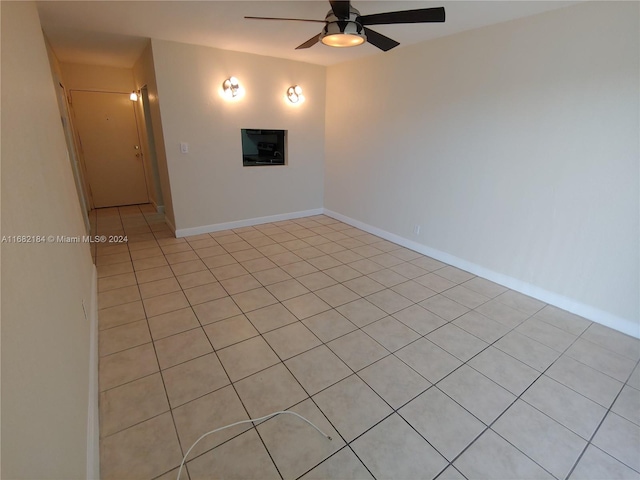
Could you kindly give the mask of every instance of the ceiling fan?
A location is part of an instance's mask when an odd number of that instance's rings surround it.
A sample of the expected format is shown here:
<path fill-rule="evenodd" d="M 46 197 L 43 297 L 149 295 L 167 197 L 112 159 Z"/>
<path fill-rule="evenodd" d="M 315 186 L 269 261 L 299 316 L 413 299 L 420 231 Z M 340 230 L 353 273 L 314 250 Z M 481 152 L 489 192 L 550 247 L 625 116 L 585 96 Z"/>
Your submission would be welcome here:
<path fill-rule="evenodd" d="M 445 22 L 445 12 L 444 7 L 430 8 L 381 13 L 361 16 L 358 10 L 353 7 L 349 1 L 330 1 L 331 7 L 324 20 L 244 16 L 248 19 L 298 21 L 324 23 L 325 25 L 321 33 L 301 44 L 295 49 L 304 49 L 309 48 L 319 42 L 332 47 L 349 47 L 359 45 L 367 41 L 383 51 L 387 51 L 399 45 L 400 43 L 367 27 L 373 25 Z"/>

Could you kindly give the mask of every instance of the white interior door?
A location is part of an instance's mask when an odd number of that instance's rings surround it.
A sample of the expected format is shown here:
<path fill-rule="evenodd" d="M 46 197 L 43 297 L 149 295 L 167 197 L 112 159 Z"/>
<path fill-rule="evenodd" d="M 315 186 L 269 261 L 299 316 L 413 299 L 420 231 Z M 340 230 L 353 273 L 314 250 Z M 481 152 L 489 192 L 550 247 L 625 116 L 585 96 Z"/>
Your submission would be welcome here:
<path fill-rule="evenodd" d="M 74 123 L 79 139 L 95 208 L 147 203 L 149 200 L 142 157 L 137 129 L 133 102 L 129 98 L 129 94 L 102 92 L 72 91 L 71 96 L 74 115 Z"/>

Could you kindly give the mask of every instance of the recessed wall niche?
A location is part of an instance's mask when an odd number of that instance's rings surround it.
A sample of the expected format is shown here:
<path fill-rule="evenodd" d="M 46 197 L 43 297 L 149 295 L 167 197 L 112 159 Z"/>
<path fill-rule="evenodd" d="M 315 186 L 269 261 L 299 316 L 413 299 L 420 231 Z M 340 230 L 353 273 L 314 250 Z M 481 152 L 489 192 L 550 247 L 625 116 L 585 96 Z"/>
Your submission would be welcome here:
<path fill-rule="evenodd" d="M 287 130 L 260 129 L 241 129 L 242 149 L 242 159 L 244 167 L 286 165 L 286 144 Z"/>

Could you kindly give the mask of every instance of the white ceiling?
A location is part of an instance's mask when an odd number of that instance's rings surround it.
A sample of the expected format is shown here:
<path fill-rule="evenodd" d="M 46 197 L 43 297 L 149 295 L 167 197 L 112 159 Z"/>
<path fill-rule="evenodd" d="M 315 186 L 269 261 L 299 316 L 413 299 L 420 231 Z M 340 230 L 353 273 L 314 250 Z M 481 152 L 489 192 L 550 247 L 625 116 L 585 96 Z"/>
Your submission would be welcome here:
<path fill-rule="evenodd" d="M 244 16 L 292 17 L 323 20 L 330 6 L 328 1 L 151 1 L 42 1 L 37 3 L 43 29 L 60 61 L 131 68 L 150 38 L 155 38 L 270 56 L 323 65 L 330 65 L 367 56 L 386 54 L 369 44 L 353 48 L 339 49 L 318 44 L 307 50 L 294 50 L 297 46 L 321 31 L 323 25 L 319 23 L 247 20 Z M 535 14 L 579 3 L 574 1 L 423 1 L 389 1 L 357 0 L 351 3 L 363 15 L 382 12 L 441 6 L 446 8 L 446 22 L 430 24 L 387 25 L 372 28 L 400 42 L 399 48 L 439 37 Z"/>

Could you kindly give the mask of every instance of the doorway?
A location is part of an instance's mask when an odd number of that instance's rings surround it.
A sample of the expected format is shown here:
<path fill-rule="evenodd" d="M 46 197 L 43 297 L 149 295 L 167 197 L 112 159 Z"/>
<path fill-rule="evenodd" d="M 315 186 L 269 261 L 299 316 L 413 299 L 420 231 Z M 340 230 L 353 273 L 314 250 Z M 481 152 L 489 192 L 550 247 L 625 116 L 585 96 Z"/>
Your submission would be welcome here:
<path fill-rule="evenodd" d="M 129 94 L 119 93 L 73 90 L 71 94 L 71 105 L 81 153 L 84 160 L 88 183 L 95 208 L 140 204 L 149 202 L 142 155 L 136 121 L 134 103 L 129 99 Z"/>
<path fill-rule="evenodd" d="M 148 152 L 148 167 L 151 171 L 151 177 L 153 184 L 153 191 L 155 194 L 155 206 L 159 212 L 164 213 L 164 203 L 163 194 L 161 186 L 159 170 L 157 158 L 155 137 L 154 133 L 152 117 L 149 99 L 149 94 L 147 84 L 140 89 L 143 111 L 143 115 L 146 137 L 146 145 Z"/>

